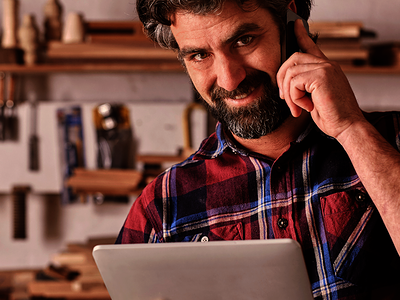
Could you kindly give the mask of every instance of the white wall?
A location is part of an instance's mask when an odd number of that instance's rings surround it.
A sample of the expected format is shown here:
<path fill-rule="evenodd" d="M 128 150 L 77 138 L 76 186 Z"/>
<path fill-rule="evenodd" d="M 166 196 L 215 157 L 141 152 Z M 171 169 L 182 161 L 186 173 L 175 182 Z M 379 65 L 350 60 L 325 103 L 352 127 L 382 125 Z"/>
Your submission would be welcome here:
<path fill-rule="evenodd" d="M 400 1 L 392 0 L 368 0 L 364 1 L 346 0 L 314 0 L 315 4 L 311 15 L 311 20 L 316 21 L 359 21 L 363 22 L 365 28 L 373 30 L 377 33 L 377 38 L 368 42 L 378 42 L 395 41 L 400 42 L 400 20 L 397 15 L 400 10 Z M 361 107 L 366 110 L 391 110 L 400 108 L 400 98 L 398 97 L 400 90 L 400 75 L 361 75 L 349 74 L 348 78 L 352 86 Z"/>
<path fill-rule="evenodd" d="M 400 9 L 400 2 L 395 0 L 378 0 L 380 1 L 367 0 L 362 2 L 354 0 L 337 0 L 333 1 L 327 0 L 314 0 L 315 4 L 312 12 L 311 19 L 315 21 L 362 21 L 366 29 L 372 29 L 378 33 L 378 39 L 386 41 L 400 41 L 400 34 L 398 13 Z"/>
<path fill-rule="evenodd" d="M 87 163 L 90 168 L 95 166 L 94 129 L 92 125 L 90 112 L 94 105 L 107 101 L 126 103 L 130 110 L 135 137 L 139 143 L 139 152 L 145 153 L 173 154 L 182 146 L 181 115 L 185 105 L 192 100 L 192 91 L 190 83 L 185 74 L 142 74 L 113 73 L 109 74 L 57 74 L 46 76 L 26 77 L 24 86 L 41 101 L 39 109 L 39 125 L 41 164 L 41 171 L 37 173 L 29 172 L 27 168 L 27 142 L 29 131 L 29 108 L 23 104 L 18 109 L 21 125 L 20 138 L 18 142 L 0 143 L 0 269 L 30 268 L 46 266 L 52 253 L 62 250 L 68 242 L 83 242 L 90 237 L 116 236 L 129 210 L 130 204 L 108 204 L 97 206 L 91 203 L 60 206 L 57 194 L 61 183 L 60 170 L 57 152 L 59 147 L 55 130 L 55 111 L 57 107 L 78 103 L 82 104 L 84 112 Z M 312 20 L 359 20 L 364 22 L 366 28 L 376 30 L 381 40 L 400 40 L 400 20 L 396 15 L 400 8 L 400 2 L 387 0 L 373 1 L 315 0 L 316 4 L 312 13 Z M 362 107 L 369 109 L 400 109 L 398 98 L 400 94 L 400 75 L 349 75 L 349 80 Z M 134 0 L 61 0 L 64 7 L 64 16 L 71 11 L 82 11 L 87 20 L 132 20 L 136 18 L 134 11 Z M 28 238 L 24 240 L 12 240 L 12 204 L 9 193 L 13 184 L 27 183 L 32 185 L 33 190 L 28 199 Z M 42 9 L 46 0 L 20 0 L 20 15 L 27 13 L 34 13 L 40 25 L 42 21 Z M 22 91 L 19 100 L 25 100 L 29 92 Z M 198 121 L 199 127 L 203 125 L 201 115 Z"/>

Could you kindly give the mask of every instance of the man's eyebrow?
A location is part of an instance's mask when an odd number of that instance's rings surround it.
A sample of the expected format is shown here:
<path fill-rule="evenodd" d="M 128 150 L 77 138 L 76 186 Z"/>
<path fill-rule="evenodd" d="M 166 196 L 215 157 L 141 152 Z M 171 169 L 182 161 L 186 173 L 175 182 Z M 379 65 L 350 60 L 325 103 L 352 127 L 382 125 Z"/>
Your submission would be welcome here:
<path fill-rule="evenodd" d="M 230 44 L 243 35 L 253 31 L 256 31 L 262 29 L 258 24 L 254 23 L 245 23 L 241 25 L 233 32 L 233 34 L 223 43 L 228 44 Z"/>
<path fill-rule="evenodd" d="M 241 36 L 248 33 L 252 31 L 256 31 L 262 29 L 258 24 L 254 23 L 245 23 L 241 25 L 231 34 L 231 36 L 227 38 L 224 42 L 224 44 L 229 44 L 233 42 Z M 207 52 L 207 49 L 203 48 L 193 47 L 185 47 L 181 49 L 179 49 L 178 54 L 180 58 L 184 58 L 189 55 L 194 53 L 198 53 Z"/>
<path fill-rule="evenodd" d="M 196 53 L 201 53 L 206 52 L 206 49 L 202 48 L 192 47 L 185 47 L 183 48 L 178 50 L 178 56 L 182 59 L 191 54 Z"/>

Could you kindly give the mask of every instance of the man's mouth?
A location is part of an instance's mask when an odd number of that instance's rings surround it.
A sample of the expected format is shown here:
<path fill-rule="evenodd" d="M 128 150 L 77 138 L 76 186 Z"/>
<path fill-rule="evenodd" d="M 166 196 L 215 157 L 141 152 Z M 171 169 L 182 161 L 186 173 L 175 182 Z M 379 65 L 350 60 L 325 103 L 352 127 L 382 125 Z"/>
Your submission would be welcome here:
<path fill-rule="evenodd" d="M 211 102 L 216 103 L 222 101 L 229 101 L 231 105 L 239 106 L 246 105 L 246 102 L 250 103 L 253 99 L 259 97 L 263 92 L 264 86 L 264 82 L 268 82 L 271 80 L 268 74 L 260 71 L 258 71 L 248 75 L 239 85 L 236 89 L 232 91 L 228 91 L 218 86 L 216 86 L 211 90 L 210 94 Z"/>
<path fill-rule="evenodd" d="M 246 93 L 244 93 L 237 95 L 233 97 L 231 98 L 235 100 L 240 100 L 245 98 L 249 96 L 255 89 L 254 87 L 250 87 Z"/>

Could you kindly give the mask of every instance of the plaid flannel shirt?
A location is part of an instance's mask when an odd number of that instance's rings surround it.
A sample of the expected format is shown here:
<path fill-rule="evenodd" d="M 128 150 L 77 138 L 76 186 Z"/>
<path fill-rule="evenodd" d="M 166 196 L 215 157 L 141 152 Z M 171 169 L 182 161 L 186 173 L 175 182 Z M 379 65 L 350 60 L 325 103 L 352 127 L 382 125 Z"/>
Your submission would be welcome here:
<path fill-rule="evenodd" d="M 116 242 L 119 243 L 176 242 L 190 242 L 222 240 L 292 238 L 301 244 L 315 299 L 385 299 L 400 298 L 400 292 L 394 288 L 400 286 L 400 260 L 381 218 L 355 171 L 346 153 L 336 140 L 326 136 L 312 122 L 305 132 L 275 161 L 255 153 L 249 153 L 237 147 L 218 125 L 215 133 L 204 141 L 197 152 L 183 162 L 170 168 L 147 186 L 133 205 Z M 400 113 L 373 113 L 365 115 L 369 120 L 393 146 L 399 149 Z"/>

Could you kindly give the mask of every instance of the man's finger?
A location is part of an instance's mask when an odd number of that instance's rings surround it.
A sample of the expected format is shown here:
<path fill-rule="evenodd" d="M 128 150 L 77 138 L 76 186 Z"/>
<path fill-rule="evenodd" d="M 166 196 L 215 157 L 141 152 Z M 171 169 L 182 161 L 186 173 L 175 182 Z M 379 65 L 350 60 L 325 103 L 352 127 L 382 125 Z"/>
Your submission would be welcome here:
<path fill-rule="evenodd" d="M 304 26 L 303 22 L 299 19 L 295 21 L 295 33 L 298 43 L 299 46 L 303 53 L 308 53 L 316 56 L 322 58 L 327 59 L 326 57 L 310 37 L 307 31 Z"/>

